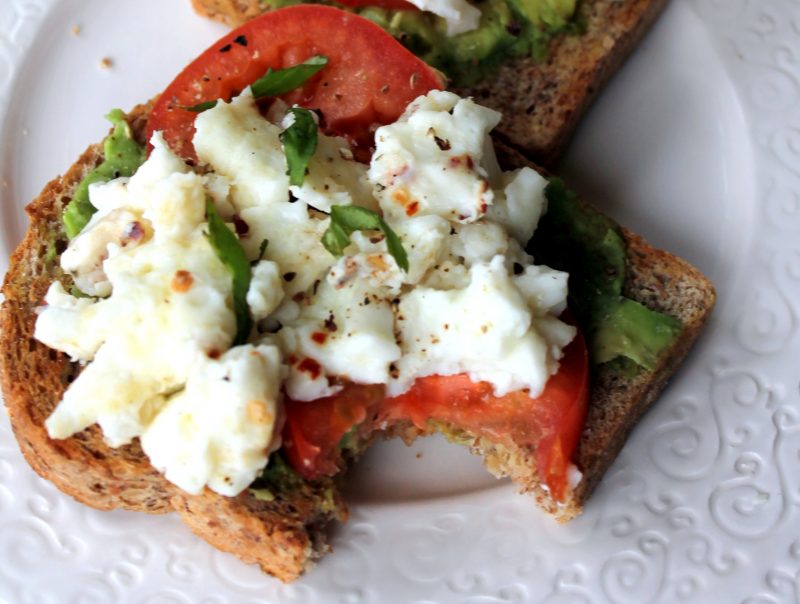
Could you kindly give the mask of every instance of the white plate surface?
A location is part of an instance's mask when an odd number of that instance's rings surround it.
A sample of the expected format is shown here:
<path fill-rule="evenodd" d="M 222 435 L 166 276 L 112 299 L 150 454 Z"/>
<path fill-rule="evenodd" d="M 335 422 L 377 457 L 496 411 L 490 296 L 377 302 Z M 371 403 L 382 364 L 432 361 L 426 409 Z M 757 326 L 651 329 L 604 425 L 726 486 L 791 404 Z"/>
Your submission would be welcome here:
<path fill-rule="evenodd" d="M 657 406 L 645 417 L 580 520 L 558 527 L 507 483 L 489 479 L 477 460 L 435 438 L 407 448 L 397 442 L 377 445 L 356 468 L 351 489 L 352 521 L 332 535 L 335 552 L 299 582 L 286 587 L 195 539 L 174 517 L 154 517 L 124 512 L 102 513 L 82 507 L 33 474 L 19 453 L 5 417 L 0 420 L 0 604 L 79 603 L 187 604 L 460 602 L 465 604 L 711 602 L 757 604 L 800 601 L 800 416 L 798 387 L 800 343 L 800 12 L 792 0 L 673 0 L 664 17 L 599 100 L 581 128 L 562 169 L 572 185 L 626 225 L 695 263 L 716 282 L 721 300 L 708 331 Z M 0 4 L 0 243 L 5 257 L 21 239 L 25 223 L 21 207 L 108 128 L 101 118 L 110 107 L 126 108 L 157 93 L 186 62 L 225 31 L 192 15 L 188 0 L 3 0 Z"/>

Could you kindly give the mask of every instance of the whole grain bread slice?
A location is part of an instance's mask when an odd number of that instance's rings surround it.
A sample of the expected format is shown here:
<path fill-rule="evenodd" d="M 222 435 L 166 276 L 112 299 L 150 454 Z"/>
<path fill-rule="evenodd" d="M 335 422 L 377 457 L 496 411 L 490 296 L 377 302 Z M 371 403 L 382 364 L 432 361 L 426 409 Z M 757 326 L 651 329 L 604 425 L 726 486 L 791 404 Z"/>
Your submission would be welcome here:
<path fill-rule="evenodd" d="M 116 449 L 108 448 L 96 426 L 65 440 L 50 440 L 43 424 L 80 368 L 66 357 L 33 339 L 36 313 L 51 282 L 65 278 L 59 268 L 58 255 L 66 245 L 60 214 L 83 176 L 103 159 L 101 145 L 92 145 L 65 175 L 52 181 L 26 209 L 31 223 L 25 238 L 13 254 L 3 287 L 5 300 L 0 311 L 0 357 L 3 393 L 13 429 L 23 454 L 36 472 L 79 501 L 102 511 L 117 508 L 154 513 L 176 511 L 194 532 L 218 549 L 229 552 L 286 582 L 294 580 L 327 550 L 324 526 L 334 518 L 344 522 L 348 512 L 333 480 L 296 483 L 266 501 L 249 491 L 230 499 L 207 490 L 197 497 L 181 492 L 152 468 L 137 443 Z M 532 491 L 540 505 L 562 521 L 577 515 L 642 413 L 649 407 L 702 329 L 714 303 L 714 288 L 698 271 L 679 258 L 648 246 L 642 239 L 626 231 L 629 265 L 626 294 L 652 308 L 680 317 L 684 327 L 674 346 L 663 354 L 656 370 L 633 378 L 602 365 L 592 386 L 588 421 L 575 459 L 584 475 L 565 503 L 556 503 L 540 484 L 532 451 L 463 434 L 456 426 L 446 426 L 447 432 L 483 456 L 488 469 L 498 475 L 509 475 L 525 491 Z M 141 143 L 151 103 L 134 108 L 128 120 Z M 529 164 L 520 154 L 503 147 L 498 155 L 507 169 Z M 411 439 L 423 433 L 404 423 L 390 426 L 387 433 Z"/>
<path fill-rule="evenodd" d="M 583 0 L 579 5 L 578 22 L 586 26 L 581 34 L 563 34 L 553 38 L 547 60 L 539 62 L 531 58 L 519 58 L 505 62 L 480 82 L 472 86 L 455 89 L 461 96 L 473 96 L 478 102 L 501 112 L 504 116 L 495 133 L 508 143 L 521 150 L 539 165 L 550 168 L 561 158 L 576 127 L 602 87 L 617 70 L 666 6 L 668 0 Z M 190 0 L 198 13 L 235 27 L 269 9 L 269 2 L 261 0 Z"/>

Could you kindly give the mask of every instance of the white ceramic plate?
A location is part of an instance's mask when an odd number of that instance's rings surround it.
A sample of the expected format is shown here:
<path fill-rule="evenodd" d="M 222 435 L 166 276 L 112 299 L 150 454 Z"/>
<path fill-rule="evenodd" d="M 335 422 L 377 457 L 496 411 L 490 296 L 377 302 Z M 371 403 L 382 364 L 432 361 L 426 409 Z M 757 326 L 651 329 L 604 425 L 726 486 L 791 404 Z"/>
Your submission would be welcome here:
<path fill-rule="evenodd" d="M 508 484 L 488 478 L 475 458 L 438 440 L 421 441 L 409 449 L 396 442 L 376 446 L 353 473 L 351 522 L 333 535 L 334 552 L 301 581 L 286 587 L 197 540 L 173 517 L 97 512 L 78 505 L 32 474 L 20 455 L 4 417 L 0 423 L 0 604 L 85 603 L 212 604 L 278 602 L 552 603 L 739 602 L 744 604 L 800 602 L 800 420 L 797 360 L 800 356 L 800 55 L 800 9 L 792 0 L 674 0 L 666 14 L 597 103 L 580 130 L 562 170 L 574 186 L 623 223 L 700 266 L 717 284 L 721 303 L 705 336 L 659 403 L 637 429 L 581 519 L 563 527 L 554 524 Z M 225 31 L 192 15 L 188 0 L 4 0 L 0 6 L 0 184 L 2 195 L 0 241 L 5 257 L 20 240 L 25 226 L 21 207 L 107 130 L 102 116 L 111 106 L 126 108 L 157 93 L 187 61 Z"/>

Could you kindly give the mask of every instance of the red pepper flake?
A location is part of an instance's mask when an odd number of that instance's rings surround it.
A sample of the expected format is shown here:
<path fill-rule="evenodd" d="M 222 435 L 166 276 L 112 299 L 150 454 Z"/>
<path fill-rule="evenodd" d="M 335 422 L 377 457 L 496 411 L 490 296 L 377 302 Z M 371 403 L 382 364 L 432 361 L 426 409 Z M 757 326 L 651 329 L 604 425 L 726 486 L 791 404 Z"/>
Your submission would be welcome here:
<path fill-rule="evenodd" d="M 321 367 L 318 362 L 311 358 L 306 358 L 297 366 L 299 370 L 309 373 L 312 379 L 317 379 L 321 373 Z"/>
<path fill-rule="evenodd" d="M 294 355 L 290 355 L 287 360 L 290 365 L 292 365 L 296 364 L 298 360 L 296 356 Z"/>
<path fill-rule="evenodd" d="M 214 348 L 213 348 L 207 352 L 207 356 L 212 359 L 216 359 L 220 358 L 221 354 L 221 353 L 218 349 Z"/>
<path fill-rule="evenodd" d="M 406 215 L 410 217 L 415 215 L 419 210 L 419 205 L 420 205 L 418 201 L 413 201 L 407 206 L 405 211 Z"/>
<path fill-rule="evenodd" d="M 393 201 L 402 206 L 405 206 L 411 201 L 408 194 L 407 190 L 403 188 L 399 188 L 392 193 L 391 197 Z"/>
<path fill-rule="evenodd" d="M 327 334 L 323 332 L 314 332 L 311 334 L 311 338 L 316 344 L 322 345 L 326 342 L 327 338 Z"/>
<path fill-rule="evenodd" d="M 185 293 L 192 287 L 193 281 L 192 274 L 186 270 L 180 270 L 175 273 L 171 282 L 171 286 L 174 291 L 178 293 Z"/>
<path fill-rule="evenodd" d="M 324 321 L 324 325 L 326 329 L 333 332 L 337 331 L 338 327 L 335 322 L 335 318 L 333 314 L 334 313 L 330 313 L 328 318 Z M 368 300 L 366 302 L 368 305 Z"/>
<path fill-rule="evenodd" d="M 450 157 L 450 166 L 453 168 L 457 168 L 464 164 L 468 170 L 474 170 L 474 162 L 471 156 L 467 154 L 463 154 L 465 155 Z"/>

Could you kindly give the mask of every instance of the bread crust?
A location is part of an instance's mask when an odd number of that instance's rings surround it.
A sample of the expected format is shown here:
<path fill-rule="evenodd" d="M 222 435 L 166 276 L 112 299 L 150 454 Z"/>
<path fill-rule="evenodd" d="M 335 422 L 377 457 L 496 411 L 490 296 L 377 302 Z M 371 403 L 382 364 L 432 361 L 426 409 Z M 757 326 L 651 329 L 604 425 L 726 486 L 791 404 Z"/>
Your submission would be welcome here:
<path fill-rule="evenodd" d="M 475 85 L 453 89 L 462 96 L 472 96 L 482 104 L 499 111 L 504 115 L 494 134 L 523 152 L 539 165 L 550 168 L 558 162 L 579 122 L 605 84 L 618 69 L 666 6 L 669 0 L 584 0 L 580 5 L 580 18 L 586 25 L 585 31 L 578 35 L 559 35 L 553 39 L 547 61 L 539 62 L 531 58 L 518 58 L 504 62 L 496 71 Z M 237 27 L 265 10 L 260 0 L 192 0 L 193 7 L 199 14 L 222 22 L 231 27 Z"/>
<path fill-rule="evenodd" d="M 116 449 L 106 446 L 96 425 L 66 440 L 51 440 L 43 425 L 79 368 L 65 356 L 33 339 L 37 311 L 51 282 L 63 278 L 55 255 L 67 245 L 60 216 L 78 183 L 102 158 L 101 145 L 92 145 L 64 176 L 54 179 L 26 209 L 31 223 L 25 238 L 13 254 L 3 287 L 4 300 L 0 313 L 0 357 L 3 393 L 14 433 L 25 457 L 35 471 L 80 502 L 103 511 L 118 508 L 153 513 L 176 511 L 191 530 L 218 549 L 229 552 L 286 582 L 298 578 L 326 549 L 324 526 L 332 519 L 346 520 L 346 506 L 331 480 L 305 483 L 269 501 L 260 501 L 248 491 L 232 499 L 207 490 L 196 497 L 179 491 L 152 468 L 137 443 Z M 489 470 L 497 475 L 510 475 L 523 491 L 532 492 L 539 505 L 563 521 L 577 515 L 635 424 L 657 396 L 702 329 L 714 303 L 714 288 L 698 271 L 679 258 L 648 246 L 640 237 L 623 230 L 630 254 L 626 294 L 650 307 L 679 317 L 685 326 L 674 346 L 663 355 L 656 371 L 632 379 L 602 367 L 592 388 L 587 427 L 578 446 L 577 460 L 584 477 L 565 503 L 555 503 L 537 478 L 534 452 L 464 435 L 465 443 L 482 456 Z M 141 142 L 151 103 L 134 108 L 128 120 Z M 508 169 L 532 164 L 517 152 L 499 144 L 498 156 Z M 403 422 L 392 427 L 389 433 L 410 440 L 422 433 Z"/>

